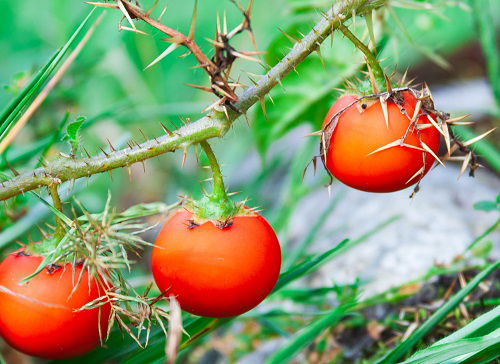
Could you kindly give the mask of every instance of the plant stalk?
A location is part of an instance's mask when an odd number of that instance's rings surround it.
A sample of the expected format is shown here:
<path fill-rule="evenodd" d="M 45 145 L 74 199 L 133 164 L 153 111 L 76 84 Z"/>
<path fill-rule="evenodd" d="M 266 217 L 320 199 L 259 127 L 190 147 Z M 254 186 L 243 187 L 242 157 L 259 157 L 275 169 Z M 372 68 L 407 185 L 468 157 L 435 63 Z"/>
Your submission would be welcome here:
<path fill-rule="evenodd" d="M 228 197 L 226 192 L 222 174 L 220 168 L 219 164 L 213 151 L 211 147 L 207 141 L 201 141 L 200 144 L 208 158 L 213 175 L 213 188 L 211 197 L 216 200 L 229 201 L 229 197 Z"/>
<path fill-rule="evenodd" d="M 54 207 L 55 208 L 62 213 L 63 213 L 63 209 L 61 200 L 57 190 L 57 185 L 53 183 L 48 186 L 48 187 L 50 194 L 51 195 Z M 63 225 L 63 221 L 57 216 L 56 217 L 56 224 L 55 237 L 59 240 L 63 238 L 65 236 L 66 232 Z"/>
<path fill-rule="evenodd" d="M 378 93 L 385 88 L 385 79 L 383 70 L 380 65 L 376 57 L 364 43 L 360 40 L 343 24 L 339 24 L 338 28 L 365 56 L 366 62 L 369 68 L 369 71 L 371 71 L 375 80 L 376 86 L 380 89 L 378 90 L 373 89 L 374 93 Z"/>

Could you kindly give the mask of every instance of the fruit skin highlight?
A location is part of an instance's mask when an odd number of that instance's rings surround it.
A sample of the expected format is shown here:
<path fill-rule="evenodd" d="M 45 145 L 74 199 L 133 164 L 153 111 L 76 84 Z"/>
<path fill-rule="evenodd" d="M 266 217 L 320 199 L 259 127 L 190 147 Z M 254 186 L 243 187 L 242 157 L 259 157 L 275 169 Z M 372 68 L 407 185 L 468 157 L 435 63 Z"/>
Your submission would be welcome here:
<path fill-rule="evenodd" d="M 43 261 L 42 256 L 26 255 L 21 251 L 8 256 L 0 265 L 0 335 L 9 345 L 26 354 L 46 359 L 67 359 L 81 355 L 100 345 L 99 323 L 102 337 L 105 338 L 111 306 L 107 303 L 98 308 L 74 312 L 86 304 L 103 295 L 104 291 L 98 285 L 95 279 L 89 279 L 87 271 L 83 272 L 82 280 L 73 294 L 74 283 L 82 272 L 82 266 L 76 266 L 73 273 L 71 264 L 45 269 L 24 284 L 20 282 L 33 273 Z"/>
<path fill-rule="evenodd" d="M 213 221 L 205 220 L 198 225 L 193 223 L 193 214 L 186 210 L 179 210 L 166 223 L 156 239 L 152 255 L 152 272 L 158 288 L 168 296 L 173 295 L 179 302 L 182 309 L 195 315 L 217 318 L 237 316 L 255 307 L 269 295 L 278 280 L 281 263 L 281 252 L 278 240 L 272 228 L 263 217 L 253 212 L 243 216 L 239 215 L 231 218 L 231 222 L 222 227 Z"/>
<path fill-rule="evenodd" d="M 400 107 L 405 110 L 406 114 L 402 113 L 396 103 L 390 99 L 387 101 L 388 127 L 384 116 L 383 109 L 380 101 L 361 100 L 356 102 L 361 97 L 353 95 L 347 95 L 340 98 L 330 109 L 323 122 L 323 130 L 326 147 L 322 152 L 325 166 L 331 174 L 341 182 L 353 188 L 369 192 L 392 192 L 404 189 L 418 182 L 427 173 L 436 160 L 431 153 L 405 146 L 396 146 L 374 153 L 378 149 L 399 139 L 403 138 L 411 122 L 417 102 L 416 98 L 408 92 L 403 92 L 398 95 L 400 99 Z M 437 155 L 440 142 L 440 132 L 433 126 L 417 131 L 413 126 L 409 131 L 403 143 L 422 149 L 420 139 L 424 143 Z M 417 125 L 430 124 L 427 115 L 418 117 Z M 330 122 L 338 113 L 338 118 L 335 128 L 331 130 L 335 121 Z M 425 167 L 422 173 L 418 173 L 424 165 L 425 154 Z"/>

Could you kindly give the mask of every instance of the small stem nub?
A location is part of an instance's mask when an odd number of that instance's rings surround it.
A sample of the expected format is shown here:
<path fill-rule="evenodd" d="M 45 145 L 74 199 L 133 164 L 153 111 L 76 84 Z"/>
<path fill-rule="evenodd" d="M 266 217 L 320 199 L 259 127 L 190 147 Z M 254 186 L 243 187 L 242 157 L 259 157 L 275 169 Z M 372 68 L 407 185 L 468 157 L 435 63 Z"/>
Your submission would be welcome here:
<path fill-rule="evenodd" d="M 384 72 L 375 56 L 365 44 L 360 40 L 343 24 L 339 24 L 338 28 L 365 56 L 367 64 L 369 70 L 373 75 L 376 85 L 380 90 L 384 89 L 386 85 L 385 82 Z M 378 93 L 375 89 L 374 92 Z"/>
<path fill-rule="evenodd" d="M 62 203 L 59 196 L 57 189 L 57 185 L 53 183 L 48 186 L 53 202 L 54 207 L 63 214 L 63 210 Z M 56 224 L 55 237 L 59 239 L 62 239 L 66 233 L 63 225 L 63 221 L 57 216 L 56 217 Z"/>
<path fill-rule="evenodd" d="M 210 165 L 213 175 L 213 188 L 211 196 L 215 199 L 225 201 L 229 201 L 229 197 L 227 195 L 221 171 L 218 162 L 214 153 L 212 149 L 207 141 L 201 141 L 200 144 L 204 151 L 209 161 Z"/>

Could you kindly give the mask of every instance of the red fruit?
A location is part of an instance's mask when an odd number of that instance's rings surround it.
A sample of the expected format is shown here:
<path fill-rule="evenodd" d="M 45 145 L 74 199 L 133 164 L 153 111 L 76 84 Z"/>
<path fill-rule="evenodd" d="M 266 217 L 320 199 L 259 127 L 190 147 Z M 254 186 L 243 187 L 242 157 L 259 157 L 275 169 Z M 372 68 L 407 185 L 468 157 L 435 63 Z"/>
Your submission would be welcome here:
<path fill-rule="evenodd" d="M 415 109 L 417 100 L 409 92 L 404 92 L 402 105 L 407 115 L 403 114 L 395 103 L 387 100 L 388 122 L 387 128 L 381 103 L 377 100 L 372 104 L 366 103 L 364 110 L 362 102 L 354 102 L 359 98 L 351 95 L 341 97 L 330 109 L 323 123 L 324 129 L 333 116 L 340 111 L 347 108 L 338 118 L 338 122 L 329 140 L 326 141 L 326 167 L 333 176 L 346 185 L 361 190 L 371 192 L 392 192 L 406 188 L 418 182 L 422 176 L 418 173 L 425 164 L 423 174 L 427 173 L 436 160 L 430 153 L 404 146 L 396 146 L 371 154 L 378 149 L 403 137 L 408 128 Z M 409 131 L 405 140 L 405 144 L 422 148 L 418 135 L 420 132 L 420 139 L 437 155 L 440 142 L 440 133 L 436 128 L 431 127 L 418 131 L 412 127 Z M 416 124 L 430 124 L 426 116 L 420 116 Z"/>
<path fill-rule="evenodd" d="M 0 335 L 5 341 L 18 350 L 29 355 L 49 359 L 65 359 L 74 357 L 84 354 L 100 344 L 99 327 L 99 321 L 102 335 L 106 335 L 107 325 L 110 312 L 110 305 L 106 304 L 96 309 L 74 312 L 78 309 L 102 295 L 103 291 L 94 279 L 89 280 L 88 271 L 84 271 L 80 286 L 72 293 L 74 281 L 82 272 L 82 267 L 78 266 L 74 269 L 74 277 L 71 264 L 66 264 L 61 267 L 49 270 L 45 269 L 25 284 L 19 282 L 34 272 L 43 260 L 42 256 L 28 256 L 17 253 L 8 256 L 0 265 Z"/>
<path fill-rule="evenodd" d="M 193 216 L 189 211 L 180 210 L 168 220 L 156 239 L 152 257 L 152 269 L 154 278 L 159 289 L 167 295 L 174 295 L 180 303 L 182 309 L 196 315 L 219 318 L 239 315 L 257 306 L 272 290 L 278 279 L 281 262 L 281 253 L 278 240 L 271 226 L 258 214 L 234 217 L 230 226 L 223 228 L 218 227 L 210 220 L 194 227 L 191 223 Z"/>

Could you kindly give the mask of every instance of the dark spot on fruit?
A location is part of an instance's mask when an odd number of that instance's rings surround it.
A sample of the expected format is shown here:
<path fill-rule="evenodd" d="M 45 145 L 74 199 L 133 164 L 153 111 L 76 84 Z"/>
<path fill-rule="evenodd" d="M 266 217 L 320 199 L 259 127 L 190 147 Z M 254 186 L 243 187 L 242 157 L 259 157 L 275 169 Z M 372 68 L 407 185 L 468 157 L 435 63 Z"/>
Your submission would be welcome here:
<path fill-rule="evenodd" d="M 361 107 L 362 109 L 366 109 L 367 108 L 367 104 L 362 104 Z"/>
<path fill-rule="evenodd" d="M 16 253 L 17 258 L 18 257 L 29 256 L 31 255 L 26 252 L 27 251 L 22 250 Z"/>
<path fill-rule="evenodd" d="M 62 268 L 62 266 L 55 264 L 51 264 L 46 267 L 46 268 L 49 274 L 52 274 L 58 270 Z"/>
<path fill-rule="evenodd" d="M 188 223 L 188 229 L 192 229 L 198 226 L 200 226 L 195 222 L 193 221 L 195 220 L 189 220 Z"/>
<path fill-rule="evenodd" d="M 223 221 L 217 221 L 217 222 L 216 226 L 220 229 L 225 229 L 231 227 L 233 225 L 233 221 L 230 219 Z"/>

